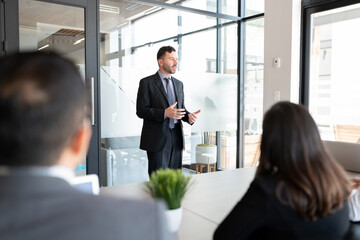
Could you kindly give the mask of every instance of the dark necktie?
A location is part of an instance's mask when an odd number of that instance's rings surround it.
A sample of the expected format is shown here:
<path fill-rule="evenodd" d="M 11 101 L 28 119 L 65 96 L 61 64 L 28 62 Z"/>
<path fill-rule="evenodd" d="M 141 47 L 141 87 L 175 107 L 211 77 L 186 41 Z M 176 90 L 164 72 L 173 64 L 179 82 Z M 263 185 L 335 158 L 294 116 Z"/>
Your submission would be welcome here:
<path fill-rule="evenodd" d="M 175 98 L 174 93 L 171 87 L 170 78 L 165 78 L 166 82 L 167 97 L 170 104 L 171 106 L 174 102 L 175 104 Z M 171 118 L 170 119 L 169 124 L 169 128 L 174 128 L 174 126 L 175 120 Z"/>

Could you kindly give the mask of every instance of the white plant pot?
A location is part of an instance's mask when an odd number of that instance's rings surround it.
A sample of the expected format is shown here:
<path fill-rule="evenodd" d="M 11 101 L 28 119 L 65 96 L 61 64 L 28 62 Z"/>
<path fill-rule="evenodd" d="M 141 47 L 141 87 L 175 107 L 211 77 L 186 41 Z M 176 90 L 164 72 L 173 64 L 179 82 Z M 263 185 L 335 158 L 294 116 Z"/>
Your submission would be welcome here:
<path fill-rule="evenodd" d="M 205 164 L 212 164 L 216 163 L 217 147 L 216 145 L 206 146 L 197 145 L 196 148 L 196 163 Z"/>
<path fill-rule="evenodd" d="M 169 231 L 172 232 L 177 232 L 179 229 L 182 219 L 183 210 L 181 206 L 180 208 L 175 209 L 167 210 L 165 212 L 166 217 Z"/>

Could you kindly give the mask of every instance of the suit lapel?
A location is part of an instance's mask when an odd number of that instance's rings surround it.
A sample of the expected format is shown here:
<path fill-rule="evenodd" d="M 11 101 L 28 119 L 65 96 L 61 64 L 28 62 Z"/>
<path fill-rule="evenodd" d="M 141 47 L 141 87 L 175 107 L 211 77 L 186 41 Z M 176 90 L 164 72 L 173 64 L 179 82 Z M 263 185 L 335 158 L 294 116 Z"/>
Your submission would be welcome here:
<path fill-rule="evenodd" d="M 167 95 L 165 90 L 161 79 L 158 73 L 157 73 L 153 76 L 155 76 L 154 79 L 155 84 L 156 84 L 162 93 L 168 103 Z"/>

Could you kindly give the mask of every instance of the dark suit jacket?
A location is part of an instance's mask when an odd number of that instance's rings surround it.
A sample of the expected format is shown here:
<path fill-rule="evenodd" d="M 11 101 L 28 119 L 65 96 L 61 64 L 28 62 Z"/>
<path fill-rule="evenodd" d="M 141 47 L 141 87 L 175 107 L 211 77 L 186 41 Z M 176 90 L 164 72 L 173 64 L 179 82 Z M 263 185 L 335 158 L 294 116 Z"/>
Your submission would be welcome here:
<path fill-rule="evenodd" d="M 140 143 L 140 149 L 153 152 L 157 152 L 162 150 L 167 139 L 167 134 L 169 127 L 169 118 L 164 118 L 165 109 L 174 103 L 169 103 L 167 99 L 167 94 L 165 90 L 161 79 L 158 73 L 155 74 L 142 79 L 139 84 L 137 99 L 137 116 L 143 119 L 143 125 Z M 177 104 L 177 108 L 181 108 L 185 109 L 184 100 L 183 86 L 182 82 L 172 77 Z M 182 149 L 184 146 L 184 140 L 181 121 L 179 121 L 183 142 Z M 188 110 L 185 116 L 182 120 L 188 122 Z"/>
<path fill-rule="evenodd" d="M 45 239 L 58 240 L 102 240 L 131 239 L 135 240 L 144 239 L 161 240 L 174 239 L 167 230 L 163 212 L 164 208 L 163 204 L 151 201 L 140 201 L 111 198 L 110 197 L 89 195 L 76 190 L 68 183 L 62 179 L 54 177 L 26 176 L 1 176 L 0 181 L 0 239 L 13 240 L 40 240 Z"/>
<path fill-rule="evenodd" d="M 259 239 L 264 240 L 269 239 L 286 240 L 290 239 L 317 240 L 338 240 L 342 238 L 348 230 L 349 226 L 349 216 L 348 205 L 346 202 L 343 208 L 332 215 L 315 221 L 306 221 L 301 218 L 298 213 L 288 206 L 283 204 L 277 199 L 276 194 L 277 178 L 272 175 L 257 177 L 251 184 L 249 189 L 239 203 L 234 207 L 230 213 L 219 226 L 216 230 L 214 236 L 214 240 L 220 240 Z"/>

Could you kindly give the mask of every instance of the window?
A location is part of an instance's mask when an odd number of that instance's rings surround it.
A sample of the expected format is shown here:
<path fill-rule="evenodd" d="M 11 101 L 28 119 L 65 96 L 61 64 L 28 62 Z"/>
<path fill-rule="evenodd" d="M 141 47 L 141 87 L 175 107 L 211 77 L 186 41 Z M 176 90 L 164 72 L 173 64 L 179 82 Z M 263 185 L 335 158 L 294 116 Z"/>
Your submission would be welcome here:
<path fill-rule="evenodd" d="M 246 23 L 245 58 L 245 70 L 244 99 L 245 103 L 244 122 L 245 123 L 244 130 L 245 130 L 244 135 L 245 142 L 244 147 L 244 166 L 248 167 L 257 165 L 260 152 L 260 144 L 262 129 L 261 130 L 263 113 L 263 80 L 264 58 L 264 18 L 247 21 Z"/>
<path fill-rule="evenodd" d="M 360 143 L 360 111 L 357 111 L 360 100 L 360 71 L 359 64 L 360 48 L 359 44 L 360 38 L 360 34 L 357 30 L 360 23 L 360 4 L 356 4 L 345 6 L 339 6 L 329 9 L 324 6 L 324 8 L 319 8 L 307 15 L 309 22 L 309 29 L 308 36 L 309 44 L 307 50 L 309 62 L 306 66 L 308 71 L 305 77 L 306 86 L 304 95 L 306 96 L 304 100 L 307 105 L 319 128 L 323 140 L 342 141 L 356 143 Z"/>
<path fill-rule="evenodd" d="M 200 143 L 216 144 L 217 153 L 217 170 L 233 169 L 239 166 L 238 147 L 237 139 L 238 131 L 238 111 L 240 104 L 244 104 L 246 109 L 251 109 L 245 116 L 252 116 L 250 127 L 253 135 L 260 133 L 262 110 L 263 30 L 263 18 L 251 19 L 246 24 L 246 33 L 248 37 L 246 51 L 247 64 L 245 85 L 252 90 L 246 91 L 245 103 L 237 103 L 239 79 L 238 58 L 238 22 L 215 13 L 229 14 L 238 19 L 238 1 L 220 1 L 191 0 L 181 2 L 182 7 L 193 8 L 193 11 L 186 11 L 181 8 L 151 6 L 116 0 L 105 3 L 123 10 L 118 13 L 100 12 L 101 51 L 100 62 L 101 62 L 102 156 L 101 163 L 105 176 L 103 185 L 111 185 L 148 180 L 146 152 L 139 149 L 139 143 L 142 125 L 142 120 L 136 116 L 136 101 L 138 84 L 141 78 L 155 73 L 158 69 L 156 58 L 156 53 L 161 46 L 170 45 L 176 49 L 179 58 L 178 69 L 174 76 L 184 82 L 185 102 L 188 111 L 202 110 L 197 122 L 192 126 L 184 124 L 185 148 L 183 155 L 183 172 L 194 174 L 196 159 L 196 146 Z M 251 10 L 254 4 L 247 7 Z M 198 10 L 208 11 L 207 14 Z"/>

